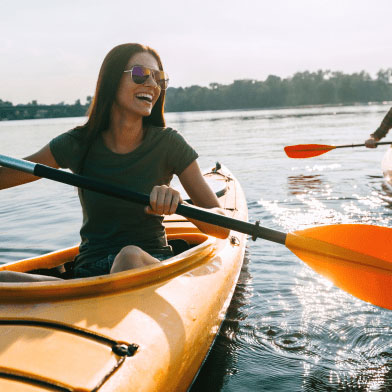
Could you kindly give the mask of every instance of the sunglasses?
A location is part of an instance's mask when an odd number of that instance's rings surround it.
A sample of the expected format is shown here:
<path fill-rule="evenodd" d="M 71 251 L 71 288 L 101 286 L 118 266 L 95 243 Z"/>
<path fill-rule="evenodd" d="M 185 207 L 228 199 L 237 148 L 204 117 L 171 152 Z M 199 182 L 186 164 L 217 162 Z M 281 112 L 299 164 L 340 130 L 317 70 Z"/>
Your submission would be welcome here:
<path fill-rule="evenodd" d="M 168 76 L 164 71 L 151 69 L 144 66 L 136 65 L 129 70 L 125 70 L 124 73 L 131 73 L 131 76 L 134 83 L 139 84 L 143 84 L 147 81 L 150 76 L 154 79 L 158 86 L 163 90 L 167 90 L 169 80 Z"/>

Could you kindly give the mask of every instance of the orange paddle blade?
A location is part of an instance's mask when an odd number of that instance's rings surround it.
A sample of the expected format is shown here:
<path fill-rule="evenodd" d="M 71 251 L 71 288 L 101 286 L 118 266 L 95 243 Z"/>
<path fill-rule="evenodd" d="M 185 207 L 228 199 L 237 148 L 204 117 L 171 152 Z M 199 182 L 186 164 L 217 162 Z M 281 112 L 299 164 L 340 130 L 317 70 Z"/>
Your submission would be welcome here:
<path fill-rule="evenodd" d="M 335 146 L 315 144 L 302 144 L 298 145 L 290 146 L 283 147 L 288 157 L 293 158 L 308 158 L 318 156 L 323 154 L 331 150 L 336 148 Z"/>
<path fill-rule="evenodd" d="M 317 272 L 330 280 L 337 286 L 358 298 L 384 308 L 392 309 L 392 229 L 378 226 L 366 225 L 332 225 L 313 228 L 287 234 L 286 246 L 295 254 Z"/>

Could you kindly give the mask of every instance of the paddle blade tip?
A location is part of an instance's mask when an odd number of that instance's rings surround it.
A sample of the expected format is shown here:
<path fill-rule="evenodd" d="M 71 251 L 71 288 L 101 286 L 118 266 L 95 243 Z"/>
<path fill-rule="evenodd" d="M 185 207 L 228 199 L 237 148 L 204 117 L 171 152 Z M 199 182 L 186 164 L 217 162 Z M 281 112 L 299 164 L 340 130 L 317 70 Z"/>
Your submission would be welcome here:
<path fill-rule="evenodd" d="M 316 144 L 302 144 L 298 145 L 287 146 L 283 148 L 288 157 L 298 159 L 309 158 L 321 155 L 331 150 L 336 148 L 335 146 Z"/>
<path fill-rule="evenodd" d="M 311 228 L 286 234 L 286 247 L 295 254 L 315 271 L 326 278 L 345 291 L 362 300 L 387 309 L 392 309 L 392 292 L 390 288 L 392 284 L 392 250 L 389 245 L 392 240 L 392 228 L 369 225 L 349 224 L 339 224 Z"/>

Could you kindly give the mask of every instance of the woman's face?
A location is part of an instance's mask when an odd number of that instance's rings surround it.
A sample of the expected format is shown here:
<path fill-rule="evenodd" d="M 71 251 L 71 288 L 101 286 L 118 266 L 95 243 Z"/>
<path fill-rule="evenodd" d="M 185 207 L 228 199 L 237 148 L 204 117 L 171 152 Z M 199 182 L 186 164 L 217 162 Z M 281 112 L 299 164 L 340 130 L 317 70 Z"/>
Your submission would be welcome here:
<path fill-rule="evenodd" d="M 138 84 L 133 81 L 130 71 L 123 74 L 116 97 L 116 103 L 120 108 L 138 116 L 143 117 L 150 115 L 153 107 L 159 97 L 161 90 L 151 75 L 143 84 Z M 159 70 L 158 62 L 153 55 L 147 52 L 142 52 L 136 54 L 129 60 L 125 70 L 130 70 L 133 66 L 138 65 L 144 66 L 151 69 Z"/>

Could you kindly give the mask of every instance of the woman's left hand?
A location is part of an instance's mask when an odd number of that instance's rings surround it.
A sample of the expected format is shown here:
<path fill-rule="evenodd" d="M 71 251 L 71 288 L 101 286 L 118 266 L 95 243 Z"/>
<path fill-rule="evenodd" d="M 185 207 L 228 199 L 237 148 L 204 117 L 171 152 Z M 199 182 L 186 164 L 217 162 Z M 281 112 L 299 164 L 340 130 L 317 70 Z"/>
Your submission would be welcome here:
<path fill-rule="evenodd" d="M 169 215 L 175 213 L 176 210 L 179 203 L 183 203 L 179 192 L 172 188 L 165 185 L 161 186 L 154 186 L 150 194 L 150 206 L 145 207 L 145 212 L 149 214 L 156 215 Z"/>
<path fill-rule="evenodd" d="M 371 137 L 365 141 L 365 146 L 368 148 L 377 148 L 377 144 L 376 144 L 378 140 L 373 137 Z"/>

